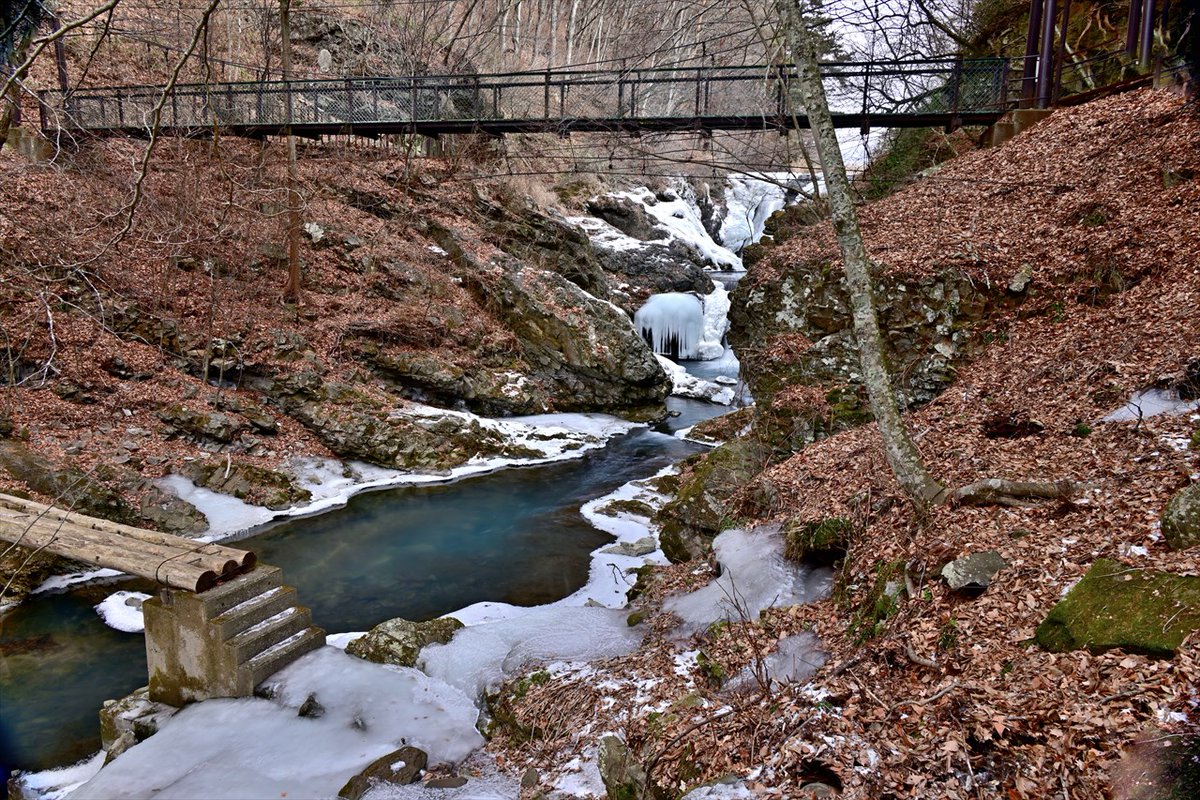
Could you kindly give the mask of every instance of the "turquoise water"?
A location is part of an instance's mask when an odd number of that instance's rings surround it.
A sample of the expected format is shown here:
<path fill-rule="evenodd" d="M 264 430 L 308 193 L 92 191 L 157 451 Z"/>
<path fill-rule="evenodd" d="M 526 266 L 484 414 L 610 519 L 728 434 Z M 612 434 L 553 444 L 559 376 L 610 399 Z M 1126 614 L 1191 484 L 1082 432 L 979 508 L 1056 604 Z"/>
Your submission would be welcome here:
<path fill-rule="evenodd" d="M 671 397 L 670 408 L 679 415 L 652 430 L 637 430 L 578 460 L 537 467 L 515 468 L 442 486 L 385 490 L 357 495 L 342 509 L 267 526 L 237 545 L 255 551 L 263 563 L 280 566 L 303 603 L 311 607 L 315 623 L 330 632 L 364 630 L 388 618 L 428 619 L 485 599 L 530 606 L 562 598 L 586 583 L 590 552 L 610 539 L 581 518 L 580 505 L 631 480 L 647 476 L 701 448 L 672 437 L 670 433 L 728 409 Z M 26 770 L 67 764 L 99 749 L 98 712 L 103 700 L 122 697 L 147 682 L 143 635 L 118 632 L 104 625 L 92 607 L 117 588 L 151 591 L 147 585 L 129 579 L 101 586 L 91 585 L 32 599 L 0 620 L 0 761 Z"/>

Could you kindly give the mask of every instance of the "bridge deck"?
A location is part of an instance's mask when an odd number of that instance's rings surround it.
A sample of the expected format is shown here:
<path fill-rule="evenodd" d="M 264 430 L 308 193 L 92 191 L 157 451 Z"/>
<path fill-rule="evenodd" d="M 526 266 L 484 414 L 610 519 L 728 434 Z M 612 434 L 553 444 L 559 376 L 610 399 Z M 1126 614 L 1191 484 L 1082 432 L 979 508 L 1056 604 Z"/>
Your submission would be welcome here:
<path fill-rule="evenodd" d="M 0 540 L 33 548 L 96 566 L 115 569 L 155 581 L 171 587 L 201 593 L 222 581 L 254 568 L 256 557 L 253 553 L 103 520 L 0 493 Z"/>
<path fill-rule="evenodd" d="M 250 136 L 279 135 L 289 129 L 301 136 L 348 134 L 374 136 L 398 133 L 443 134 L 477 132 L 486 134 L 777 129 L 808 128 L 797 94 L 792 68 L 782 64 L 736 67 L 700 67 L 613 71 L 556 70 L 483 75 L 428 75 L 183 85 L 164 95 L 163 87 L 136 86 L 41 92 L 43 129 L 142 135 L 155 128 L 169 135 L 203 135 L 218 131 Z M 1015 72 L 1006 59 L 942 60 L 824 64 L 823 73 L 835 123 L 839 127 L 914 127 L 990 123 L 1007 111 Z"/>

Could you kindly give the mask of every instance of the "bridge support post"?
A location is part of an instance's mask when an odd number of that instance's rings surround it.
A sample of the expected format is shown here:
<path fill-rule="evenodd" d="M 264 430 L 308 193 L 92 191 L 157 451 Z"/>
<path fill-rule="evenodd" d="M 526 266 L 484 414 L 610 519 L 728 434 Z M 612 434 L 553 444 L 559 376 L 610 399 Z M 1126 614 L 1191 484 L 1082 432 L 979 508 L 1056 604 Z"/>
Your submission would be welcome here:
<path fill-rule="evenodd" d="M 311 625 L 311 615 L 306 607 L 295 605 L 295 590 L 284 586 L 280 569 L 261 565 L 254 570 L 206 592 L 198 593 L 166 588 L 143 604 L 150 700 L 174 706 L 216 697 L 242 697 L 251 695 L 259 682 L 304 654 L 324 644 L 324 631 Z"/>

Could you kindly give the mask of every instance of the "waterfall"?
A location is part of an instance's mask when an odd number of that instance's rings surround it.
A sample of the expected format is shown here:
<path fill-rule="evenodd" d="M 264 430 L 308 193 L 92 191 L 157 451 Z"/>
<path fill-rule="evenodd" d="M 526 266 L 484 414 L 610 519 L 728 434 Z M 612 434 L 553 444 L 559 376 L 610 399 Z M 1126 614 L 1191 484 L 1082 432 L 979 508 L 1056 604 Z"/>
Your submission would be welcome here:
<path fill-rule="evenodd" d="M 692 294 L 678 293 L 665 293 L 652 296 L 634 315 L 634 326 L 655 352 L 666 355 L 674 360 L 697 358 L 704 329 L 704 307 L 702 301 Z"/>

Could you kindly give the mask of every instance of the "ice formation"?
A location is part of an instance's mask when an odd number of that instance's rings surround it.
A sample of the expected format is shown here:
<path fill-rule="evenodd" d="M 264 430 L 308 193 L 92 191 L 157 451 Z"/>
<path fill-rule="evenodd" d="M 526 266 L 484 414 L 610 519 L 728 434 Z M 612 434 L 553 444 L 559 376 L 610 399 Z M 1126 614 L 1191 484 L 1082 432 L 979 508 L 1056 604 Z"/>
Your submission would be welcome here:
<path fill-rule="evenodd" d="M 753 665 L 748 665 L 726 685 L 726 689 L 733 690 L 756 687 L 760 680 L 783 684 L 801 681 L 812 675 L 826 660 L 826 654 L 820 649 L 819 641 L 815 635 L 809 632 L 802 632 L 779 640 L 775 651 L 763 658 L 761 674 L 757 675 Z"/>
<path fill-rule="evenodd" d="M 1175 391 L 1152 388 L 1134 394 L 1124 405 L 1101 418 L 1099 422 L 1117 422 L 1134 420 L 1162 415 L 1174 415 L 1200 409 L 1200 400 L 1185 400 Z"/>
<path fill-rule="evenodd" d="M 460 692 L 413 669 L 379 666 L 326 647 L 305 656 L 273 677 L 274 699 L 247 698 L 211 700 L 189 706 L 165 722 L 158 733 L 128 750 L 70 796 L 75 800 L 157 797 L 166 798 L 334 797 L 345 782 L 369 763 L 406 743 L 428 752 L 430 763 L 458 763 L 484 742 L 475 727 L 477 708 Z M 320 717 L 300 717 L 296 711 L 312 694 L 325 710 Z"/>
<path fill-rule="evenodd" d="M 421 652 L 420 665 L 426 673 L 456 688 L 471 697 L 477 697 L 499 685 L 503 679 L 520 674 L 533 664 L 557 661 L 584 661 L 621 656 L 632 652 L 641 643 L 642 635 L 627 624 L 625 611 L 596 607 L 546 606 L 530 609 L 516 617 L 470 626 L 460 630 L 447 645 L 429 645 Z"/>
<path fill-rule="evenodd" d="M 745 246 L 758 242 L 762 237 L 766 220 L 774 213 L 785 206 L 788 194 L 783 185 L 797 179 L 789 173 L 771 173 L 760 176 L 728 175 L 724 196 L 726 212 L 718 235 L 724 245 L 731 250 L 740 253 Z"/>
<path fill-rule="evenodd" d="M 721 283 L 714 282 L 712 291 L 703 298 L 703 331 L 696 358 L 708 361 L 720 359 L 726 354 L 725 337 L 729 327 L 728 315 L 730 308 L 729 293 Z"/>
<path fill-rule="evenodd" d="M 671 292 L 654 295 L 634 314 L 634 326 L 645 339 L 653 351 L 677 359 L 698 359 L 700 342 L 704 329 L 704 309 L 702 301 L 693 294 Z"/>
<path fill-rule="evenodd" d="M 778 526 L 765 526 L 749 530 L 730 529 L 713 540 L 714 552 L 722 567 L 722 575 L 694 592 L 668 599 L 663 606 L 664 610 L 675 613 L 682 621 L 676 633 L 685 636 L 701 631 L 717 621 L 757 620 L 761 611 L 767 607 L 793 605 L 818 599 L 828 592 L 832 584 L 832 572 L 827 568 L 812 568 L 786 560 L 783 555 L 784 543 Z"/>

